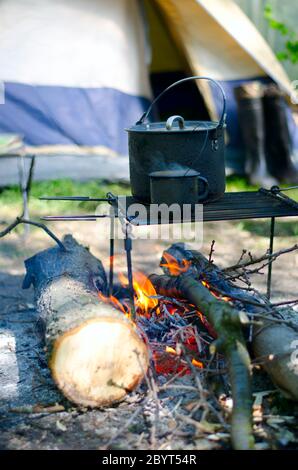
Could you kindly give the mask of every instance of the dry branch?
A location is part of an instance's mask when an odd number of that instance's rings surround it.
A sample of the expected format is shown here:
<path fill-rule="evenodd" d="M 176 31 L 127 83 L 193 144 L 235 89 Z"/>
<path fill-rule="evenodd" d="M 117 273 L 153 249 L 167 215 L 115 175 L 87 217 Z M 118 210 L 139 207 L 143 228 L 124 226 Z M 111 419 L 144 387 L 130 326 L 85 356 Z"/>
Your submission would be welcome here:
<path fill-rule="evenodd" d="M 273 305 L 269 303 L 267 298 L 255 291 L 252 294 L 246 290 L 234 285 L 225 278 L 225 271 L 231 269 L 222 270 L 213 263 L 211 265 L 206 258 L 200 253 L 194 250 L 189 250 L 182 244 L 175 244 L 168 250 L 179 262 L 183 259 L 187 259 L 192 261 L 191 271 L 193 276 L 198 279 L 202 276 L 207 279 L 212 289 L 220 291 L 225 295 L 228 295 L 235 307 L 239 310 L 244 308 L 251 313 L 252 318 L 258 318 L 262 320 L 261 325 L 257 324 L 253 325 L 252 336 L 252 348 L 257 361 L 261 359 L 263 368 L 267 371 L 273 381 L 288 398 L 298 401 L 298 383 L 297 364 L 293 363 L 293 358 L 295 354 L 294 346 L 298 340 L 297 331 L 297 313 L 291 309 L 292 319 L 289 314 L 285 322 L 282 314 L 285 310 L 280 311 Z M 274 258 L 297 249 L 298 245 L 295 245 L 290 248 L 273 253 Z M 264 260 L 267 254 L 257 260 L 251 261 L 253 263 L 257 261 Z M 295 323 L 294 327 L 291 325 L 291 321 Z M 217 289 L 219 284 L 222 289 Z M 235 269 L 235 265 L 231 268 Z"/>
<path fill-rule="evenodd" d="M 44 230 L 57 244 L 63 251 L 65 251 L 65 247 L 64 245 L 52 231 L 45 225 L 41 223 L 30 220 L 24 219 L 23 216 L 19 216 L 21 217 L 16 217 L 15 221 L 13 222 L 2 231 L 0 233 L 0 238 L 2 238 L 7 235 L 20 224 L 26 224 L 30 225 L 35 226 Z"/>
<path fill-rule="evenodd" d="M 234 271 L 244 268 L 245 268 L 251 265 L 258 264 L 264 261 L 273 261 L 277 259 L 281 255 L 290 253 L 290 252 L 298 250 L 298 244 L 296 244 L 292 246 L 292 247 L 280 250 L 270 254 L 270 253 L 265 254 L 260 257 L 255 259 L 250 256 L 249 255 L 249 260 L 245 261 L 243 261 L 243 257 L 240 258 L 239 262 L 234 265 L 233 265 L 222 270 L 223 272 L 227 272 Z M 266 263 L 261 267 L 265 267 L 268 263 Z"/>
<path fill-rule="evenodd" d="M 252 402 L 250 378 L 251 374 L 250 361 L 241 329 L 241 324 L 239 313 L 226 302 L 219 301 L 211 294 L 209 290 L 200 283 L 189 274 L 182 274 L 176 277 L 172 277 L 165 275 L 151 275 L 150 279 L 158 293 L 185 298 L 192 303 L 202 312 L 218 334 L 218 338 L 213 345 L 216 349 L 224 354 L 228 364 L 234 404 L 232 418 L 232 441 L 234 449 L 249 449 L 253 447 L 252 426 L 252 421 L 251 412 Z"/>

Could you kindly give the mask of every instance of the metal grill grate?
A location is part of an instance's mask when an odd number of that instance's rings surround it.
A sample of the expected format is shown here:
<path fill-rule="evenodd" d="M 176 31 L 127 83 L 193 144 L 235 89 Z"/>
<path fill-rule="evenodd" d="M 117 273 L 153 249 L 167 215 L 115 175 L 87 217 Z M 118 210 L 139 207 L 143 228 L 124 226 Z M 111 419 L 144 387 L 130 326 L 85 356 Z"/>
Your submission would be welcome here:
<path fill-rule="evenodd" d="M 257 191 L 249 192 L 241 192 L 225 193 L 223 197 L 219 200 L 204 204 L 203 209 L 203 222 L 264 218 L 271 218 L 269 246 L 268 254 L 272 254 L 275 229 L 275 217 L 289 217 L 298 216 L 298 203 L 285 195 L 283 192 L 294 188 L 280 188 L 275 186 L 268 190 L 262 188 Z M 59 200 L 104 201 L 109 203 L 114 208 L 114 215 L 97 214 L 58 216 L 51 216 L 43 217 L 44 220 L 76 220 L 95 221 L 99 218 L 110 217 L 110 255 L 109 288 L 110 296 L 113 292 L 114 252 L 114 217 L 119 217 L 121 223 L 125 233 L 124 246 L 126 252 L 127 262 L 127 267 L 133 314 L 135 313 L 134 306 L 134 298 L 132 266 L 131 258 L 132 244 L 131 234 L 132 226 L 143 225 L 151 225 L 163 223 L 159 215 L 154 219 L 150 210 L 150 206 L 142 206 L 146 208 L 146 215 L 142 218 L 135 212 L 136 206 L 131 206 L 139 202 L 132 197 L 118 197 L 110 193 L 108 193 L 106 198 L 72 197 L 45 197 L 41 199 L 50 200 Z M 267 289 L 267 295 L 270 299 L 271 289 L 272 264 L 272 259 L 268 264 Z M 183 222 L 194 222 L 202 219 L 196 219 L 196 214 L 194 210 L 189 219 L 183 218 Z M 167 222 L 175 222 L 175 220 L 167 220 Z"/>
<path fill-rule="evenodd" d="M 225 193 L 220 200 L 204 204 L 203 215 L 203 222 L 245 219 L 258 218 L 264 218 L 298 216 L 298 203 L 279 192 L 275 193 L 268 190 L 260 189 L 259 191 L 245 192 L 239 192 Z M 116 213 L 119 209 L 123 214 L 133 213 L 130 210 L 131 206 L 139 202 L 132 197 L 115 199 L 110 203 L 115 207 Z M 157 224 L 161 223 L 161 219 L 154 219 L 150 216 L 150 205 L 146 206 L 147 212 L 147 218 L 141 218 L 139 215 L 136 220 L 130 219 L 131 225 L 140 225 Z M 196 221 L 194 211 L 190 220 L 183 219 L 185 222 L 192 222 Z"/>

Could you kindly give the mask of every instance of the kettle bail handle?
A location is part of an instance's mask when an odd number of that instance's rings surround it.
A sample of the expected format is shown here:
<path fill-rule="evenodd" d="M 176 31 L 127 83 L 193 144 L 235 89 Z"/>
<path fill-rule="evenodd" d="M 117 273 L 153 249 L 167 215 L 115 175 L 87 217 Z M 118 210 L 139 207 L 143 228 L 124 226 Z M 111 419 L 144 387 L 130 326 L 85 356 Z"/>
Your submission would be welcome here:
<path fill-rule="evenodd" d="M 226 96 L 225 92 L 220 84 L 215 80 L 211 78 L 202 76 L 193 76 L 191 77 L 187 77 L 173 83 L 163 90 L 152 102 L 146 112 L 144 112 L 140 119 L 136 123 L 136 125 L 142 124 L 147 118 L 156 102 L 168 91 L 175 86 L 190 80 L 206 80 L 212 83 L 217 86 L 221 93 L 223 100 L 223 108 L 222 112 L 217 128 L 223 128 L 225 124 L 226 114 Z"/>

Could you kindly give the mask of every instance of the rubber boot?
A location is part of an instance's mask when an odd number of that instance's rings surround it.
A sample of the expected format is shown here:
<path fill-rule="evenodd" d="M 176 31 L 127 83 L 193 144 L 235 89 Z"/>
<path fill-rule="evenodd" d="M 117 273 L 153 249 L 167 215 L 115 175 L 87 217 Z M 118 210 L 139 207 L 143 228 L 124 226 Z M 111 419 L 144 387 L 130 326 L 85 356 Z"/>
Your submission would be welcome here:
<path fill-rule="evenodd" d="M 298 184 L 298 173 L 292 161 L 292 144 L 288 126 L 286 104 L 284 96 L 276 84 L 271 84 L 264 88 L 263 104 L 265 123 L 266 160 L 268 169 L 273 176 L 281 183 Z"/>
<path fill-rule="evenodd" d="M 245 148 L 246 159 L 245 160 L 245 171 L 251 184 L 268 188 L 277 183 L 276 179 L 272 178 L 267 168 L 265 149 L 265 132 L 263 106 L 263 86 L 258 82 L 252 82 L 236 87 L 234 91 L 238 106 L 238 118 Z"/>

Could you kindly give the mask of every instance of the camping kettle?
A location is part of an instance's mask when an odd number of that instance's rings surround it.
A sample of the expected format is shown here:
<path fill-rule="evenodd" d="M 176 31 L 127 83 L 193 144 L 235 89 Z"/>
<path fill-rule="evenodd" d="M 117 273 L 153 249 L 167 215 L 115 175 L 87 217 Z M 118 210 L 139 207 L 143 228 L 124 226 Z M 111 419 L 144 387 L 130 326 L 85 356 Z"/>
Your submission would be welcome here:
<path fill-rule="evenodd" d="M 150 174 L 157 171 L 180 170 L 188 173 L 191 169 L 197 172 L 208 181 L 208 192 L 206 192 L 204 202 L 214 200 L 223 196 L 225 189 L 224 132 L 226 113 L 226 97 L 224 91 L 219 83 L 207 77 L 194 76 L 182 79 L 172 84 L 160 93 L 153 101 L 147 110 L 136 124 L 126 130 L 128 134 L 130 175 L 132 194 L 139 201 L 145 203 L 151 203 L 150 190 Z M 215 84 L 220 91 L 223 99 L 223 108 L 219 121 L 185 121 L 181 115 L 170 116 L 166 122 L 158 122 L 148 123 L 146 120 L 151 111 L 154 104 L 170 89 L 188 80 L 207 80 Z M 198 200 L 203 201 L 198 193 Z"/>

